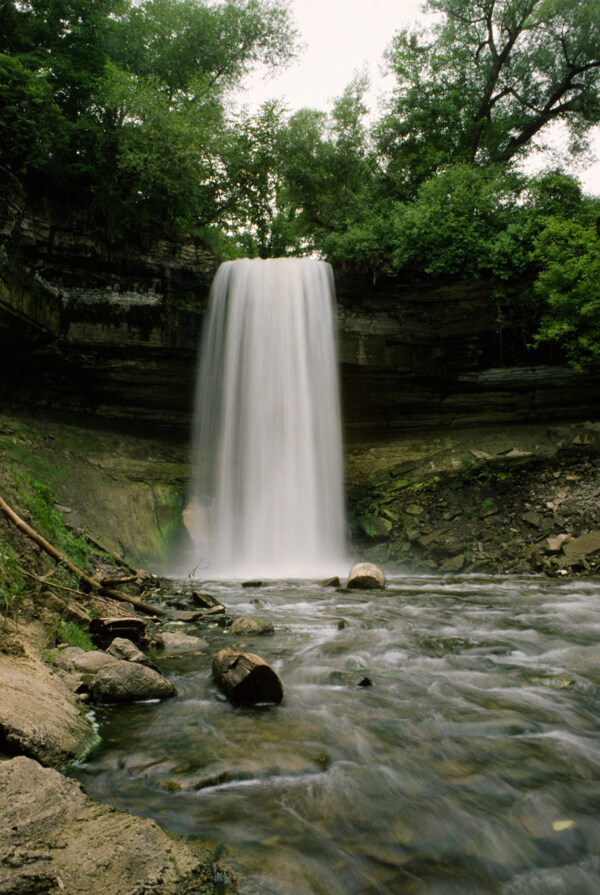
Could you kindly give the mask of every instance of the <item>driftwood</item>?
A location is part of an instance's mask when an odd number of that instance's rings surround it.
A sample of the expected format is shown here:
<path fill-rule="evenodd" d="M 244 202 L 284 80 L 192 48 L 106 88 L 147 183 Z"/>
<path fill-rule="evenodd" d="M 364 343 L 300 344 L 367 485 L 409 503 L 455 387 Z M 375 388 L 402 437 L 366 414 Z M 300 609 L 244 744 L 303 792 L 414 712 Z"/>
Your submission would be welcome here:
<path fill-rule="evenodd" d="M 59 563 L 63 565 L 91 589 L 120 602 L 126 602 L 143 612 L 152 615 L 165 615 L 163 610 L 151 606 L 136 598 L 113 589 L 104 587 L 101 583 L 81 570 L 69 560 L 56 548 L 45 539 L 14 512 L 10 506 L 0 496 L 0 510 L 19 530 L 36 543 L 49 555 Z"/>
<path fill-rule="evenodd" d="M 238 705 L 254 705 L 260 703 L 281 703 L 283 696 L 283 688 L 279 677 L 264 660 L 254 654 L 241 651 L 232 647 L 226 647 L 218 652 L 213 660 L 212 667 L 213 675 L 218 686 L 232 703 Z"/>

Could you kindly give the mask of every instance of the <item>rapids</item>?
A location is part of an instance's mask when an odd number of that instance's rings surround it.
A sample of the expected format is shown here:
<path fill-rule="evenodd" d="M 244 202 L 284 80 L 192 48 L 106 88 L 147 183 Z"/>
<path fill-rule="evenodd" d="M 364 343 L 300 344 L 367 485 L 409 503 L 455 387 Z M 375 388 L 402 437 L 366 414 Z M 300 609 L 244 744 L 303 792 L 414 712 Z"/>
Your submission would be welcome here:
<path fill-rule="evenodd" d="M 235 639 L 219 628 L 179 628 L 204 639 L 197 649 L 163 656 L 161 671 L 175 683 L 179 696 L 165 703 L 95 709 L 102 743 L 84 763 L 71 770 L 93 797 L 155 820 L 165 828 L 223 852 L 222 863 L 235 868 L 236 879 L 221 891 L 273 895 L 594 895 L 600 890 L 600 604 L 598 583 L 587 580 L 556 581 L 530 577 L 394 577 L 384 592 L 339 593 L 310 581 L 279 581 L 252 590 L 227 581 L 204 583 L 234 614 L 256 613 L 275 622 L 275 635 L 241 640 L 273 666 L 284 683 L 282 706 L 250 710 L 231 707 L 211 681 L 210 661 L 217 649 Z M 342 671 L 370 677 L 372 687 L 347 686 Z"/>

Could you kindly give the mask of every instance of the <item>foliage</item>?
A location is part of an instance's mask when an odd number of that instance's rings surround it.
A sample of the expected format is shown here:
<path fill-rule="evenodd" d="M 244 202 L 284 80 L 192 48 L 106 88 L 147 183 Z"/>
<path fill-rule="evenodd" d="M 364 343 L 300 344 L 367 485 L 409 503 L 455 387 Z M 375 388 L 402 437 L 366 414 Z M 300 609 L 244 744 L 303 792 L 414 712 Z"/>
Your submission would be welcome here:
<path fill-rule="evenodd" d="M 569 363 L 577 369 L 600 361 L 600 294 L 598 286 L 600 282 L 600 237 L 596 226 L 586 226 L 576 221 L 552 218 L 536 240 L 535 255 L 542 268 L 535 282 L 536 293 L 544 300 L 545 308 L 540 327 L 535 337 L 535 342 L 556 342 L 565 349 Z"/>
<path fill-rule="evenodd" d="M 54 635 L 57 641 L 86 650 L 95 650 L 96 648 L 88 633 L 82 629 L 73 621 L 64 622 L 58 621 L 55 626 Z"/>
<path fill-rule="evenodd" d="M 388 164 L 390 179 L 404 195 L 413 195 L 416 187 L 433 173 L 455 163 L 504 164 L 530 150 L 536 137 L 552 122 L 565 122 L 571 133 L 573 151 L 582 148 L 589 128 L 600 121 L 600 5 L 598 0 L 429 0 L 427 9 L 435 15 L 433 27 L 419 31 L 404 30 L 396 35 L 387 59 L 398 83 L 390 107 L 378 128 L 378 145 Z"/>
<path fill-rule="evenodd" d="M 33 518 L 33 525 L 48 539 L 50 543 L 76 565 L 83 569 L 88 565 L 88 549 L 85 541 L 71 535 L 68 531 L 62 515 L 55 509 L 51 490 L 45 485 L 37 481 L 26 474 L 21 474 L 17 479 L 19 503 L 30 512 Z"/>
<path fill-rule="evenodd" d="M 17 624 L 21 599 L 25 591 L 25 586 L 22 575 L 19 571 L 15 553 L 5 541 L 0 538 L 0 613 L 3 617 L 2 629 L 3 631 L 9 618 Z"/>

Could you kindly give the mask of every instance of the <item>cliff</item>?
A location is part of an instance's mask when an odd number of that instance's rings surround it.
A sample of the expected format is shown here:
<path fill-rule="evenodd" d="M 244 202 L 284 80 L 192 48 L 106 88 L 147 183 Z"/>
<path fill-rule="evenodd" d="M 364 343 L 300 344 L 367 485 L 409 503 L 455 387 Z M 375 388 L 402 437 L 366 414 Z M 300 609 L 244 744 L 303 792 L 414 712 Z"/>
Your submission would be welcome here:
<path fill-rule="evenodd" d="M 108 244 L 103 233 L 93 228 L 82 211 L 30 202 L 16 181 L 5 180 L 0 193 L 0 356 L 1 400 L 7 406 L 39 406 L 88 413 L 104 419 L 126 421 L 187 433 L 195 388 L 196 353 L 210 284 L 216 267 L 215 257 L 196 239 L 177 246 L 162 241 L 143 246 Z M 499 310 L 490 284 L 478 282 L 414 287 L 389 276 L 375 282 L 357 272 L 336 271 L 344 417 L 349 437 L 391 433 L 410 427 L 588 418 L 597 415 L 600 373 L 583 374 L 528 352 L 525 334 L 530 311 L 516 295 L 517 318 L 510 329 L 498 327 Z"/>

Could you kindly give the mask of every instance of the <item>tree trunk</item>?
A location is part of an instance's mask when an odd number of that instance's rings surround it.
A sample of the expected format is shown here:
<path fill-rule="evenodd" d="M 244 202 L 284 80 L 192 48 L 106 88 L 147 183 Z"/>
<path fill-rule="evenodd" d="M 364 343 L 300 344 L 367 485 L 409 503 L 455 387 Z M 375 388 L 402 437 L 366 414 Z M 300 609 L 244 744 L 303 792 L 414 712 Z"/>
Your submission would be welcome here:
<path fill-rule="evenodd" d="M 283 689 L 280 679 L 267 663 L 255 654 L 244 652 L 232 647 L 226 647 L 215 655 L 212 665 L 212 671 L 217 684 L 231 702 L 238 705 L 253 705 L 261 703 L 281 703 L 283 696 Z"/>

